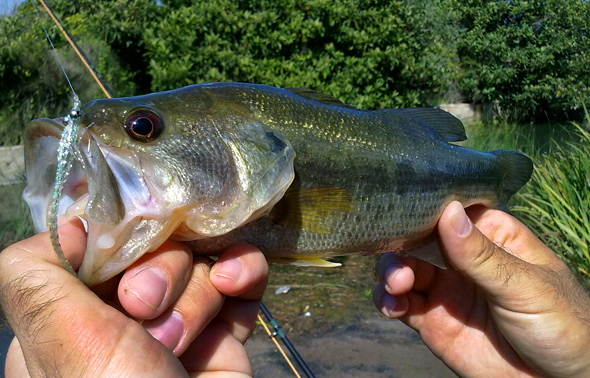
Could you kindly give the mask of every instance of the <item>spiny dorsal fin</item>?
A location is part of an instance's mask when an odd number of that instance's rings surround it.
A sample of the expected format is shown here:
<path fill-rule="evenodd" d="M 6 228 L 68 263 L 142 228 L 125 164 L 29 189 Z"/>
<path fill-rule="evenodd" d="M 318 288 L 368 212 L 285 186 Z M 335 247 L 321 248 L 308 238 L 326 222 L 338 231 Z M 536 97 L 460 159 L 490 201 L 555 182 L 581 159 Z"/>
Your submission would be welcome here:
<path fill-rule="evenodd" d="M 342 212 L 350 211 L 352 207 L 352 197 L 346 189 L 336 188 L 312 188 L 308 189 L 300 189 L 287 191 L 281 200 L 276 204 L 271 213 L 271 215 L 276 223 L 289 227 L 300 229 L 310 232 L 322 234 L 328 234 L 332 232 L 333 220 L 339 217 Z"/>
<path fill-rule="evenodd" d="M 326 94 L 320 93 L 312 89 L 306 88 L 286 88 L 286 90 L 290 91 L 299 96 L 310 100 L 314 100 L 323 104 L 337 106 L 352 109 L 358 109 L 351 105 L 346 104 L 330 95 Z"/>
<path fill-rule="evenodd" d="M 429 108 L 402 108 L 398 109 L 382 109 L 387 112 L 412 119 L 420 123 L 425 124 L 431 127 L 447 142 L 454 142 L 463 141 L 467 139 L 462 122 L 457 118 L 451 114 L 441 109 Z"/>

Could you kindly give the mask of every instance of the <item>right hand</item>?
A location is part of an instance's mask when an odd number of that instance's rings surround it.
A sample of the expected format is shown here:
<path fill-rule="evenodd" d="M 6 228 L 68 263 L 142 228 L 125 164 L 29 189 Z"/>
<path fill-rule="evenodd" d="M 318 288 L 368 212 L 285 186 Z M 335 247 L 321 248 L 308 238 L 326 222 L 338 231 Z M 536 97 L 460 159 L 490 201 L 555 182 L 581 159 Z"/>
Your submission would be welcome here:
<path fill-rule="evenodd" d="M 525 377 L 536 376 L 559 377 L 590 377 L 590 298 L 564 263 L 527 228 L 515 218 L 501 211 L 477 207 L 468 209 L 469 218 L 460 203 L 454 201 L 444 211 L 438 225 L 440 240 L 449 261 L 456 269 L 443 270 L 410 257 L 398 258 L 391 254 L 384 255 L 377 266 L 381 284 L 374 289 L 373 296 L 377 308 L 390 318 L 398 318 L 419 332 L 426 345 L 448 366 L 461 377 Z"/>
<path fill-rule="evenodd" d="M 121 275 L 90 289 L 63 268 L 59 262 L 46 232 L 10 246 L 0 254 L 0 301 L 16 337 L 11 344 L 6 361 L 6 377 L 185 377 L 198 375 L 202 377 L 252 377 L 252 371 L 244 345 L 253 327 L 266 283 L 268 268 L 263 253 L 250 245 L 236 245 L 224 252 L 212 266 L 205 258 L 192 255 L 183 244 L 168 241 L 155 251 L 145 255 Z M 86 245 L 86 234 L 79 219 L 72 218 L 59 228 L 60 238 L 65 255 L 75 268 L 80 266 Z"/>

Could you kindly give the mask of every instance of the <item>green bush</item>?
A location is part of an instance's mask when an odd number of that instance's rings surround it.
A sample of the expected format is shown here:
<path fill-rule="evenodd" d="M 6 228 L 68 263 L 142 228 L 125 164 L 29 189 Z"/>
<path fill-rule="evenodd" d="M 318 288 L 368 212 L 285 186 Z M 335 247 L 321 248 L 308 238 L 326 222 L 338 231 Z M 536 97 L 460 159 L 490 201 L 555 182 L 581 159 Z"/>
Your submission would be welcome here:
<path fill-rule="evenodd" d="M 579 141 L 571 142 L 564 146 L 556 145 L 554 151 L 543 155 L 536 159 L 535 168 L 531 182 L 528 187 L 528 192 L 518 195 L 522 206 L 518 206 L 513 209 L 525 223 L 550 247 L 560 254 L 573 270 L 590 277 L 590 132 L 578 126 Z"/>
<path fill-rule="evenodd" d="M 198 2 L 172 10 L 153 28 L 146 30 L 144 39 L 150 63 L 150 74 L 153 80 L 152 89 L 158 91 L 198 82 L 219 81 L 232 81 L 260 83 L 281 87 L 309 87 L 332 95 L 346 102 L 365 108 L 412 106 L 424 104 L 444 90 L 454 71 L 454 52 L 440 40 L 441 36 L 426 27 L 425 10 L 396 1 L 384 3 L 348 0 L 328 1 L 275 1 L 261 0 L 245 2 L 216 0 L 205 2 Z"/>
<path fill-rule="evenodd" d="M 462 29 L 458 45 L 461 75 L 458 85 L 464 95 L 474 101 L 499 101 L 502 108 L 517 117 L 541 115 L 550 118 L 581 114 L 582 105 L 590 102 L 590 2 L 578 0 L 493 0 L 469 0 L 461 3 L 461 16 Z"/>
<path fill-rule="evenodd" d="M 73 104 L 72 94 L 54 53 L 50 48 L 30 1 L 19 6 L 19 12 L 12 16 L 0 18 L 0 113 L 0 145 L 9 145 L 22 144 L 24 128 L 31 119 L 46 117 L 53 118 L 65 115 Z M 129 71 L 121 69 L 120 61 L 108 43 L 90 35 L 86 36 L 82 29 L 78 43 L 98 70 L 120 95 L 132 95 L 134 87 Z M 105 97 L 90 74 L 56 27 L 45 13 L 41 13 L 46 27 L 75 90 L 83 102 Z M 75 26 L 79 16 L 71 16 L 70 24 Z"/>
<path fill-rule="evenodd" d="M 331 94 L 344 101 L 367 109 L 437 104 L 442 101 L 499 102 L 504 111 L 513 116 L 576 116 L 582 105 L 590 102 L 590 2 L 581 0 L 521 1 L 392 0 L 387 2 L 351 0 L 219 0 L 201 1 L 179 0 L 54 0 L 49 2 L 66 27 L 77 40 L 117 96 L 137 95 L 207 81 L 232 81 L 253 82 L 285 87 L 308 87 Z M 71 95 L 29 2 L 23 2 L 15 15 L 0 18 L 0 144 L 20 144 L 22 129 L 31 118 L 63 115 L 71 105 Z M 83 102 L 103 96 L 48 16 L 41 10 L 42 17 Z"/>

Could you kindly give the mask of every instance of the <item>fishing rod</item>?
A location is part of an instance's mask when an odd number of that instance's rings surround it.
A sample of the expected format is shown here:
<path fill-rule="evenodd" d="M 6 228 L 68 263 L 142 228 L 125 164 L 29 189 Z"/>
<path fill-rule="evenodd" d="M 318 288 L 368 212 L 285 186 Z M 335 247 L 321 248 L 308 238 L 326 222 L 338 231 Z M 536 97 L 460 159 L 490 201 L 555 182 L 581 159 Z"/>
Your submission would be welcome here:
<path fill-rule="evenodd" d="M 267 333 L 271 338 L 289 365 L 297 377 L 300 378 L 300 376 L 278 343 L 276 342 L 275 337 L 279 336 L 305 374 L 309 378 L 316 378 L 288 338 L 276 320 L 272 315 L 264 304 L 260 301 L 260 308 L 276 332 L 271 333 L 258 313 L 257 316 Z M 91 63 L 87 56 L 83 52 L 81 48 L 77 45 L 74 39 L 67 31 L 44 0 L 39 0 L 45 9 L 67 40 L 77 54 L 80 59 L 89 71 L 107 98 L 113 98 L 112 91 Z M 46 33 L 49 41 L 54 49 L 48 34 Z M 64 257 L 65 262 L 64 266 L 69 266 Z M 77 96 L 72 88 L 77 103 Z M 34 0 L 31 0 L 34 6 Z"/>
<path fill-rule="evenodd" d="M 275 330 L 275 333 L 273 333 L 273 337 L 278 335 L 295 359 L 298 364 L 304 372 L 308 378 L 315 378 L 314 374 L 311 371 L 308 366 L 299 354 L 282 329 L 276 320 L 271 314 L 265 305 L 261 301 L 260 308 L 268 320 Z"/>
<path fill-rule="evenodd" d="M 108 98 L 114 97 L 111 90 L 104 80 L 100 75 L 91 62 L 81 49 L 77 44 L 74 39 L 65 28 L 48 5 L 46 4 L 44 0 L 38 0 L 42 5 L 55 23 L 81 60 L 93 77 L 104 93 Z M 35 0 L 31 0 L 33 4 Z"/>

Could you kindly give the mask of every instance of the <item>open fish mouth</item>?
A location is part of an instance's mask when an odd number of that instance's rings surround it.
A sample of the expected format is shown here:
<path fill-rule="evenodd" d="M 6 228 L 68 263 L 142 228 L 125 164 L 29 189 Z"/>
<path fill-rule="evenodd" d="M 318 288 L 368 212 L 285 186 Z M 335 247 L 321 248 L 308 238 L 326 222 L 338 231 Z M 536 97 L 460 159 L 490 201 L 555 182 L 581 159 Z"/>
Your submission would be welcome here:
<path fill-rule="evenodd" d="M 46 231 L 48 227 L 48 214 L 52 199 L 56 176 L 58 152 L 58 146 L 64 127 L 62 119 L 37 119 L 32 121 L 27 129 L 25 148 L 25 158 L 26 176 L 28 184 L 24 191 L 23 196 L 30 208 L 36 232 Z M 59 201 L 58 215 L 63 215 L 68 207 L 69 207 L 88 191 L 86 176 L 79 162 L 74 161 L 61 197 Z"/>
<path fill-rule="evenodd" d="M 122 266 L 129 266 L 142 255 L 136 251 L 153 249 L 158 240 L 129 242 L 134 230 L 138 228 L 150 230 L 152 235 L 163 232 L 168 219 L 155 219 L 160 212 L 142 175 L 139 160 L 129 151 L 114 151 L 110 147 L 100 143 L 92 134 L 81 128 L 81 139 L 74 152 L 75 158 L 59 201 L 58 215 L 79 216 L 87 221 L 88 242 L 85 257 L 78 273 L 80 279 L 90 286 L 104 281 L 120 272 Z M 28 128 L 25 154 L 26 175 L 28 184 L 22 196 L 30 207 L 36 231 L 41 232 L 48 229 L 48 213 L 52 200 L 55 183 L 59 140 L 64 127 L 61 119 L 39 119 L 32 122 Z"/>

